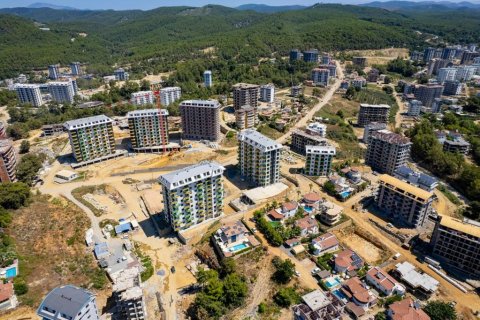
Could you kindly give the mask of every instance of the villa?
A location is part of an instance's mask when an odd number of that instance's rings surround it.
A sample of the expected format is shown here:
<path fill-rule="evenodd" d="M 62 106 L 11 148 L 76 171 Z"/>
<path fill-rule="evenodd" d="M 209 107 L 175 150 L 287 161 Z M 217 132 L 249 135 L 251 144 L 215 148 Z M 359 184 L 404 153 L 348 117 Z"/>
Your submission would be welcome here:
<path fill-rule="evenodd" d="M 330 226 L 332 226 L 336 224 L 340 221 L 341 215 L 343 211 L 343 207 L 340 206 L 336 204 L 326 200 L 324 200 L 320 203 L 319 207 L 320 221 L 324 224 Z"/>
<path fill-rule="evenodd" d="M 298 210 L 298 203 L 294 201 L 290 201 L 292 202 L 287 202 L 283 204 L 280 208 L 270 210 L 268 213 L 269 218 L 273 221 L 278 221 L 282 222 L 283 220 L 288 219 L 294 217 Z"/>
<path fill-rule="evenodd" d="M 339 243 L 336 237 L 331 233 L 326 233 L 314 239 L 313 239 L 311 243 L 314 249 L 314 250 L 313 254 L 318 256 L 329 252 L 333 252 L 338 250 L 339 248 Z"/>
<path fill-rule="evenodd" d="M 389 296 L 393 294 L 404 295 L 405 293 L 405 288 L 392 277 L 388 273 L 382 269 L 378 267 L 373 267 L 367 272 L 366 276 L 366 280 L 369 284 L 373 286 L 379 291 L 385 295 Z"/>
<path fill-rule="evenodd" d="M 304 237 L 310 234 L 317 234 L 319 231 L 317 220 L 308 216 L 305 217 L 296 221 L 295 222 L 295 226 L 299 227 L 301 231 L 301 236 Z"/>
<path fill-rule="evenodd" d="M 368 286 L 364 283 L 357 277 L 353 277 L 345 281 L 340 289 L 341 293 L 358 306 L 362 307 L 363 309 L 367 309 L 376 304 L 377 300 L 376 296 L 369 290 Z"/>
<path fill-rule="evenodd" d="M 318 209 L 318 206 L 321 200 L 321 196 L 317 193 L 313 192 L 312 192 L 305 194 L 303 197 L 303 202 L 305 211 L 309 214 L 311 214 L 314 210 Z"/>
<path fill-rule="evenodd" d="M 394 320 L 430 320 L 430 317 L 421 309 L 421 305 L 417 302 L 414 302 L 411 298 L 407 298 L 400 301 L 395 302 L 389 306 L 387 314 L 389 319 Z"/>
<path fill-rule="evenodd" d="M 334 260 L 335 264 L 335 270 L 339 273 L 345 273 L 351 275 L 356 275 L 356 272 L 364 266 L 364 262 L 354 251 L 347 249 L 337 254 Z"/>
<path fill-rule="evenodd" d="M 260 244 L 256 238 L 252 235 L 241 221 L 238 221 L 226 224 L 225 224 L 219 229 L 214 233 L 213 238 L 215 246 L 220 255 L 224 257 L 231 257 L 240 252 L 250 248 L 258 246 Z"/>
<path fill-rule="evenodd" d="M 329 176 L 329 181 L 335 186 L 335 190 L 338 196 L 341 200 L 345 200 L 353 193 L 354 189 L 347 182 L 345 177 L 342 177 L 337 174 L 336 174 Z"/>

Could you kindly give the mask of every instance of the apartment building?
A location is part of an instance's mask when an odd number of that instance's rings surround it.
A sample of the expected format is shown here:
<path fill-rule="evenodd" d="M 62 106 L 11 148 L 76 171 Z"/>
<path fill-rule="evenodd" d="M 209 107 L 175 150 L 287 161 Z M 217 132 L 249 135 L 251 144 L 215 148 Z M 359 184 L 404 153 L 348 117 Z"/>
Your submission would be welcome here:
<path fill-rule="evenodd" d="M 375 199 L 376 205 L 387 214 L 395 222 L 403 226 L 415 228 L 421 227 L 432 210 L 433 193 L 419 188 L 415 186 L 389 175 L 385 174 L 380 176 L 379 181 L 379 187 Z"/>
<path fill-rule="evenodd" d="M 213 83 L 212 72 L 213 71 L 207 70 L 203 72 L 203 78 L 205 87 L 209 88 L 212 87 Z"/>
<path fill-rule="evenodd" d="M 133 150 L 137 152 L 156 152 L 161 151 L 164 146 L 168 145 L 168 111 L 164 109 L 148 109 L 144 110 L 136 110 L 127 113 L 129 132 L 130 130 L 130 137 Z"/>
<path fill-rule="evenodd" d="M 306 145 L 306 153 L 305 174 L 311 176 L 328 176 L 331 170 L 332 161 L 336 154 L 336 148 L 332 146 L 312 146 Z"/>
<path fill-rule="evenodd" d="M 438 181 L 433 177 L 418 171 L 413 170 L 406 166 L 400 166 L 394 173 L 395 177 L 404 181 L 410 184 L 420 188 L 429 192 L 433 192 L 438 185 Z"/>
<path fill-rule="evenodd" d="M 435 133 L 438 140 L 443 146 L 443 150 L 447 152 L 458 153 L 465 155 L 469 153 L 471 146 L 469 142 L 465 140 L 465 139 L 460 133 L 454 132 L 450 132 L 438 131 Z"/>
<path fill-rule="evenodd" d="M 81 66 L 80 62 L 73 62 L 70 64 L 71 74 L 77 76 L 78 76 L 83 74 L 81 67 Z"/>
<path fill-rule="evenodd" d="M 99 320 L 100 318 L 97 309 L 95 295 L 87 290 L 71 285 L 67 285 L 58 287 L 49 292 L 40 305 L 36 312 L 39 317 L 44 320 L 57 320 L 61 319 L 78 320 L 84 319 L 93 320 Z"/>
<path fill-rule="evenodd" d="M 414 94 L 415 98 L 416 99 L 422 102 L 422 103 L 426 108 L 431 107 L 433 103 L 436 98 L 440 98 L 443 92 L 444 88 L 442 85 L 418 85 L 415 90 Z"/>
<path fill-rule="evenodd" d="M 445 81 L 452 81 L 456 79 L 457 71 L 458 69 L 454 67 L 448 67 L 446 68 L 441 68 L 438 70 L 437 79 L 438 83 L 443 84 L 444 84 Z"/>
<path fill-rule="evenodd" d="M 6 130 L 6 126 L 4 122 L 2 121 L 0 121 L 0 139 L 5 139 L 7 136 Z"/>
<path fill-rule="evenodd" d="M 71 104 L 74 102 L 75 92 L 74 83 L 70 79 L 66 81 L 57 81 L 48 83 L 48 89 L 53 101 L 60 103 L 64 103 Z"/>
<path fill-rule="evenodd" d="M 11 141 L 6 139 L 0 139 L 0 183 L 11 182 L 16 182 L 16 176 L 17 156 L 15 150 Z"/>
<path fill-rule="evenodd" d="M 122 68 L 119 68 L 115 70 L 114 71 L 115 80 L 120 81 L 125 81 L 129 80 L 129 73 L 127 72 Z"/>
<path fill-rule="evenodd" d="M 181 98 L 181 88 L 179 87 L 168 87 L 160 89 L 160 99 L 161 105 L 165 107 L 168 106 Z"/>
<path fill-rule="evenodd" d="M 311 135 L 316 136 L 325 137 L 327 132 L 327 126 L 324 124 L 318 122 L 314 122 L 309 124 L 308 125 L 306 128 L 306 132 Z"/>
<path fill-rule="evenodd" d="M 52 80 L 56 80 L 60 77 L 60 73 L 59 68 L 61 67 L 57 64 L 53 65 L 49 65 L 48 68 L 48 78 Z"/>
<path fill-rule="evenodd" d="M 337 68 L 335 63 L 333 62 L 331 62 L 327 64 L 322 64 L 318 67 L 321 68 L 330 70 L 329 71 L 329 77 L 332 78 L 336 77 L 337 74 L 336 71 Z"/>
<path fill-rule="evenodd" d="M 329 145 L 327 140 L 319 135 L 313 135 L 305 131 L 299 129 L 295 129 L 292 133 L 291 144 L 290 148 L 293 151 L 306 156 L 306 145 L 315 146 L 325 146 Z"/>
<path fill-rule="evenodd" d="M 477 70 L 477 67 L 475 66 L 459 66 L 457 69 L 456 76 L 454 80 L 463 81 L 470 81 L 475 74 Z"/>
<path fill-rule="evenodd" d="M 131 98 L 130 101 L 132 105 L 138 106 L 153 105 L 155 101 L 154 95 L 152 91 L 138 91 L 140 92 L 135 92 L 131 94 Z"/>
<path fill-rule="evenodd" d="M 254 127 L 255 125 L 255 111 L 252 107 L 248 105 L 244 105 L 235 111 L 235 114 L 236 126 L 238 130 L 249 129 Z"/>
<path fill-rule="evenodd" d="M 303 52 L 303 60 L 308 63 L 308 62 L 313 63 L 317 63 L 319 59 L 319 51 L 316 49 L 312 49 L 304 51 Z"/>
<path fill-rule="evenodd" d="M 311 75 L 311 79 L 314 85 L 328 86 L 328 83 L 330 75 L 330 71 L 328 69 L 324 68 L 316 68 L 312 70 Z"/>
<path fill-rule="evenodd" d="M 423 106 L 422 102 L 418 100 L 410 100 L 410 101 L 406 103 L 406 104 L 408 108 L 407 115 L 415 117 L 420 115 L 421 110 Z"/>
<path fill-rule="evenodd" d="M 203 162 L 192 166 L 160 176 L 159 181 L 162 186 L 162 190 L 164 202 L 164 210 L 167 221 L 176 232 L 187 229 L 193 226 L 208 220 L 220 217 L 223 213 L 223 205 L 224 191 L 222 177 L 225 168 L 215 162 Z"/>
<path fill-rule="evenodd" d="M 470 51 L 471 50 L 467 50 L 463 52 L 460 64 L 463 65 L 469 64 L 473 63 L 474 59 L 478 57 L 480 57 L 480 52 Z"/>
<path fill-rule="evenodd" d="M 258 102 L 259 92 L 259 87 L 258 85 L 242 83 L 239 83 L 233 86 L 233 97 L 234 101 L 233 105 L 235 110 L 237 110 L 241 107 L 245 105 L 249 105 L 254 108 L 256 115 L 257 113 Z"/>
<path fill-rule="evenodd" d="M 220 103 L 216 100 L 185 100 L 180 105 L 180 109 L 182 121 L 183 138 L 194 140 L 203 140 L 216 141 L 220 140 Z"/>
<path fill-rule="evenodd" d="M 428 64 L 427 75 L 429 76 L 433 75 L 437 75 L 439 70 L 442 68 L 444 68 L 450 65 L 452 65 L 450 61 L 448 60 L 436 58 L 435 58 L 431 60 L 430 60 Z"/>
<path fill-rule="evenodd" d="M 368 123 L 375 122 L 388 123 L 389 117 L 390 106 L 383 104 L 376 105 L 368 104 L 360 104 L 360 109 L 359 111 L 357 125 L 361 127 L 365 127 Z"/>
<path fill-rule="evenodd" d="M 91 163 L 109 158 L 116 153 L 114 136 L 113 131 L 113 120 L 103 115 L 102 115 L 67 121 L 63 126 L 68 130 L 70 142 L 73 154 L 77 162 L 82 163 L 84 162 Z"/>
<path fill-rule="evenodd" d="M 387 130 L 379 130 L 371 134 L 369 138 L 368 145 L 365 157 L 365 163 L 370 166 L 371 166 L 372 170 L 382 173 L 387 173 L 393 175 L 396 170 L 401 166 L 405 165 L 410 154 L 410 150 L 412 144 L 408 138 L 395 133 L 393 133 Z"/>
<path fill-rule="evenodd" d="M 116 310 L 114 314 L 114 318 L 117 317 L 122 320 L 142 320 L 146 319 L 145 301 L 143 294 L 142 288 L 139 286 L 133 286 L 122 291 L 118 291 L 113 293 L 115 300 L 115 304 Z"/>
<path fill-rule="evenodd" d="M 435 51 L 436 49 L 432 47 L 429 47 L 425 49 L 423 55 L 423 60 L 424 62 L 428 62 L 433 59 L 435 55 Z"/>
<path fill-rule="evenodd" d="M 302 87 L 300 86 L 292 86 L 291 88 L 290 95 L 293 97 L 298 97 L 302 92 Z"/>
<path fill-rule="evenodd" d="M 444 82 L 444 86 L 443 95 L 447 96 L 451 96 L 460 95 L 462 92 L 465 84 L 457 80 L 453 80 L 455 81 L 446 81 Z"/>
<path fill-rule="evenodd" d="M 480 277 L 480 223 L 467 219 L 462 220 L 447 216 L 439 216 L 436 222 L 430 243 L 433 255 L 440 260 L 455 268 L 472 275 L 477 278 Z"/>
<path fill-rule="evenodd" d="M 279 182 L 280 178 L 280 156 L 282 148 L 282 145 L 252 129 L 248 129 L 240 132 L 237 137 L 239 144 L 239 164 L 238 164 L 242 178 L 256 186 L 267 186 Z"/>
<path fill-rule="evenodd" d="M 36 84 L 15 84 L 15 88 L 18 100 L 19 100 L 20 104 L 30 104 L 34 107 L 41 107 L 44 103 L 40 89 L 40 86 Z"/>
<path fill-rule="evenodd" d="M 260 96 L 259 100 L 264 102 L 273 103 L 275 99 L 275 88 L 274 84 L 268 84 L 260 86 Z"/>
<path fill-rule="evenodd" d="M 298 61 L 303 59 L 303 55 L 301 51 L 297 49 L 293 49 L 290 51 L 289 58 L 290 62 Z"/>

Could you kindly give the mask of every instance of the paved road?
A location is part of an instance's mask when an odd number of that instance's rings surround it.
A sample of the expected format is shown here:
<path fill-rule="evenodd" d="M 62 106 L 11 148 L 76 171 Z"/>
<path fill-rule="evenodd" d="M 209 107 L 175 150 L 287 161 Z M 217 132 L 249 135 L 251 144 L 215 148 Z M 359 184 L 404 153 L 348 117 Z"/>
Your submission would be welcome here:
<path fill-rule="evenodd" d="M 307 125 L 308 121 L 312 119 L 316 112 L 317 112 L 330 101 L 334 94 L 339 88 L 342 81 L 344 77 L 343 71 L 338 61 L 336 61 L 338 78 L 335 82 L 317 104 L 302 118 L 292 127 L 283 135 L 275 140 L 280 143 L 285 143 L 290 136 L 293 131 L 294 130 Z"/>

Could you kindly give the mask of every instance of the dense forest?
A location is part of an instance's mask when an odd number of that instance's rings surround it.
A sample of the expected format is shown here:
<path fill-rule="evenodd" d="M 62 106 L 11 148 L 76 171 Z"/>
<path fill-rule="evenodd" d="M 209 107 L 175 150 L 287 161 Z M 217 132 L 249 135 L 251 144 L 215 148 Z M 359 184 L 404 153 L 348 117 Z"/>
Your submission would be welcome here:
<path fill-rule="evenodd" d="M 165 7 L 147 11 L 132 10 L 128 11 L 75 11 L 47 9 L 17 8 L 0 10 L 0 78 L 11 77 L 34 68 L 42 68 L 51 63 L 67 64 L 72 61 L 80 61 L 89 64 L 89 70 L 107 74 L 114 63 L 127 64 L 151 72 L 171 70 L 177 62 L 198 58 L 204 59 L 228 60 L 234 57 L 238 64 L 252 65 L 260 58 L 270 58 L 274 54 L 285 56 L 292 47 L 305 48 L 315 47 L 324 50 L 363 49 L 393 47 L 422 48 L 426 35 L 415 32 L 419 30 L 462 42 L 479 42 L 480 27 L 475 17 L 480 11 L 471 10 L 467 12 L 455 11 L 396 13 L 382 9 L 344 5 L 322 4 L 302 10 L 265 14 L 212 5 L 199 8 L 187 7 Z M 458 15 L 462 15 L 462 26 L 458 24 Z M 39 30 L 40 26 L 50 28 L 50 31 Z M 84 38 L 78 33 L 87 33 Z"/>

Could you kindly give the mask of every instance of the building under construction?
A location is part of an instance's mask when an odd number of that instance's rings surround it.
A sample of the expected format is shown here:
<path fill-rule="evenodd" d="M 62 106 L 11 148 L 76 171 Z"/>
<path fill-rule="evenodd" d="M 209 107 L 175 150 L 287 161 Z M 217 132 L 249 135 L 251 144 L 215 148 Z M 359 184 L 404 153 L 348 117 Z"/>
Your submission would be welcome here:
<path fill-rule="evenodd" d="M 219 141 L 221 136 L 220 133 L 220 103 L 216 100 L 185 100 L 180 105 L 180 109 L 182 120 L 182 128 L 183 132 L 182 136 L 184 139 L 199 140 Z"/>
<path fill-rule="evenodd" d="M 247 105 L 251 106 L 254 110 L 256 117 L 257 113 L 259 93 L 260 88 L 258 85 L 252 84 L 243 83 L 239 83 L 233 86 L 233 97 L 234 101 L 233 105 L 235 110 L 239 109 L 243 106 Z"/>
<path fill-rule="evenodd" d="M 17 159 L 15 151 L 11 141 L 9 140 L 0 140 L 0 181 L 3 183 L 8 182 L 12 182 L 16 181 L 16 173 Z"/>
<path fill-rule="evenodd" d="M 169 143 L 168 136 L 168 111 L 164 109 L 147 109 L 145 110 L 138 110 L 132 111 L 127 114 L 131 143 L 132 147 L 135 152 L 159 152 L 166 151 Z"/>
<path fill-rule="evenodd" d="M 244 105 L 235 111 L 236 126 L 238 130 L 253 128 L 255 124 L 255 111 L 253 107 L 249 105 Z"/>

